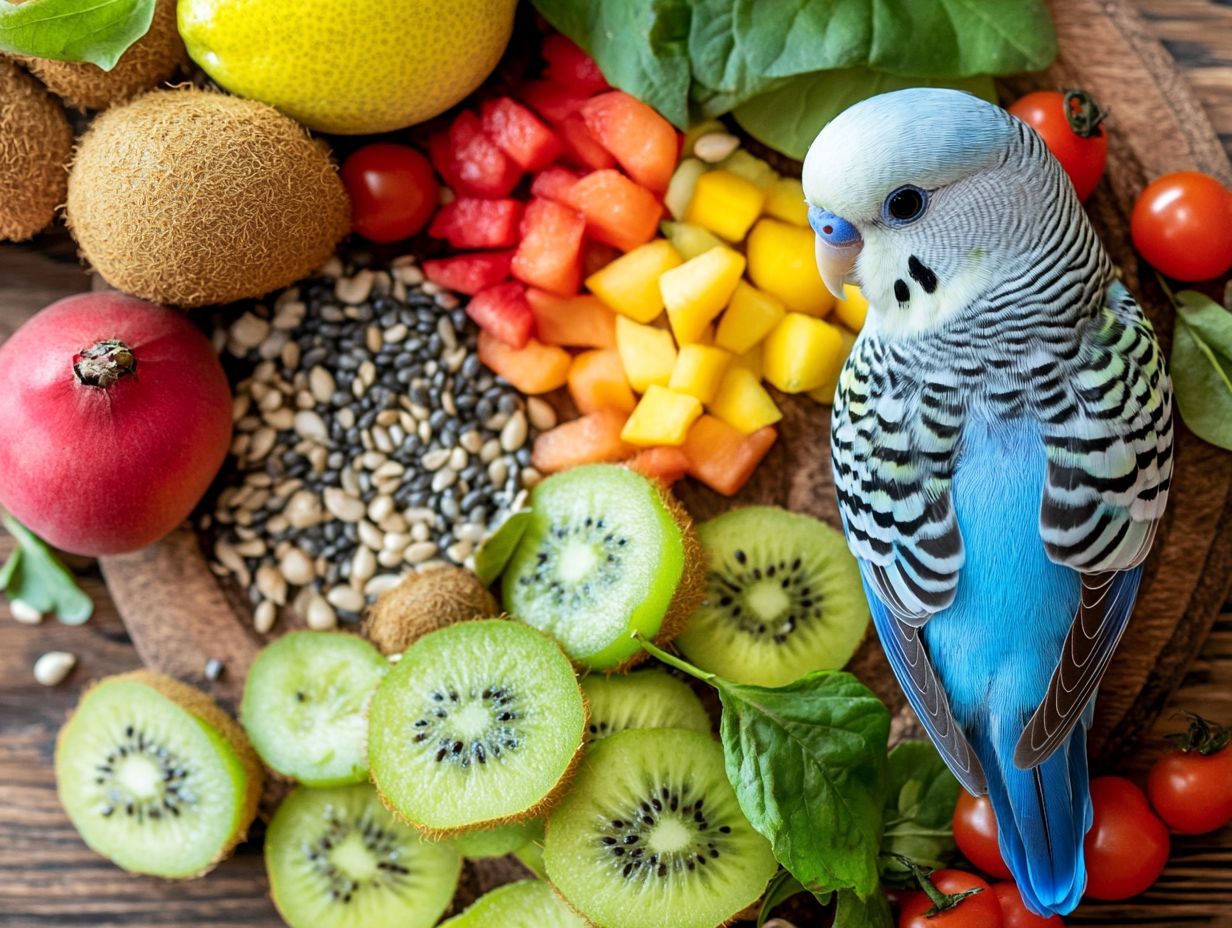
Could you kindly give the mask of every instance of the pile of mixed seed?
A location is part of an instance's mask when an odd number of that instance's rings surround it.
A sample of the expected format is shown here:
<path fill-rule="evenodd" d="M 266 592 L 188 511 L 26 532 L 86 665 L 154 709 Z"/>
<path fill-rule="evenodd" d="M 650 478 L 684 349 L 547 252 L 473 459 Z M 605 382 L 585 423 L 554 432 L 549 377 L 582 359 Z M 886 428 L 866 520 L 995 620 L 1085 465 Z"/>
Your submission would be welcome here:
<path fill-rule="evenodd" d="M 530 441 L 537 430 L 553 427 L 557 416 L 544 400 L 524 397 L 484 367 L 475 351 L 477 333 L 456 296 L 427 281 L 412 257 L 397 258 L 385 271 L 358 257 L 345 267 L 336 257 L 316 275 L 280 293 L 270 306 L 257 305 L 215 332 L 216 344 L 234 375 L 234 437 L 223 486 L 200 528 L 213 537 L 214 571 L 234 577 L 247 592 L 258 632 L 269 631 L 281 607 L 288 604 L 313 629 L 358 621 L 366 605 L 397 583 L 405 571 L 443 561 L 470 567 L 475 549 L 541 477 L 530 465 Z"/>

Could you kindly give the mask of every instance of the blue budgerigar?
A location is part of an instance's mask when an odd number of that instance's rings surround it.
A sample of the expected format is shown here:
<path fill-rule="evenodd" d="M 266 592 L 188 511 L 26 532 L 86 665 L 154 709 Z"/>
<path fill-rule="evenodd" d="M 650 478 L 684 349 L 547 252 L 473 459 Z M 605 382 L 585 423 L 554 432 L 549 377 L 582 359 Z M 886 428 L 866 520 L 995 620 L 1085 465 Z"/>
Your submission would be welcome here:
<path fill-rule="evenodd" d="M 1063 170 L 1034 131 L 996 106 L 954 90 L 912 89 L 877 96 L 851 107 L 826 126 L 808 152 L 802 179 L 823 280 L 837 295 L 845 282 L 859 283 L 870 304 L 869 317 L 842 372 L 833 409 L 832 458 L 840 512 L 886 655 L 914 710 L 956 776 L 971 794 L 989 794 L 997 817 L 1002 852 L 1030 909 L 1041 914 L 1068 913 L 1077 905 L 1087 881 L 1081 842 L 1092 821 L 1085 744 L 1097 687 L 1129 619 L 1146 555 L 1165 507 L 1171 477 L 1173 428 L 1171 387 L 1153 329 L 1115 273 Z"/>

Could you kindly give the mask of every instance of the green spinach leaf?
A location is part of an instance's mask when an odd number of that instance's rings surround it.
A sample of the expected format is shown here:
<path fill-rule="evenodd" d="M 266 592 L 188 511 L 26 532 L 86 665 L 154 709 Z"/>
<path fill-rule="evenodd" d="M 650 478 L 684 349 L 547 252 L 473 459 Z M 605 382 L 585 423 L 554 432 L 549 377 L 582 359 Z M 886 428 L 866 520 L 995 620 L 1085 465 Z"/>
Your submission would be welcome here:
<path fill-rule="evenodd" d="M 77 585 L 75 578 L 56 557 L 49 547 L 16 520 L 6 515 L 2 520 L 5 527 L 15 538 L 18 544 L 0 571 L 0 587 L 10 601 L 22 601 L 43 614 L 55 614 L 63 623 L 76 625 L 87 621 L 93 610 L 93 602 Z"/>
<path fill-rule="evenodd" d="M 0 51 L 58 60 L 90 62 L 107 71 L 112 69 L 126 50 L 149 30 L 157 0 L 30 0 L 19 5 L 0 0 Z"/>
<path fill-rule="evenodd" d="M 1232 450 L 1232 314 L 1205 295 L 1191 290 L 1175 293 L 1176 320 L 1170 362 L 1170 369 L 1177 406 L 1186 425 L 1201 438 L 1222 448 Z"/>
<path fill-rule="evenodd" d="M 774 908 L 796 895 L 806 892 L 803 886 L 787 870 L 780 870 L 767 887 L 763 896 L 756 923 L 757 928 L 761 928 L 770 916 Z M 828 898 L 824 897 L 820 900 L 823 905 L 828 902 Z"/>
<path fill-rule="evenodd" d="M 834 924 L 834 928 L 892 928 L 893 920 L 888 901 L 884 893 L 878 890 L 864 899 L 849 889 L 837 892 L 837 901 Z"/>
<path fill-rule="evenodd" d="M 896 746 L 888 755 L 888 780 L 881 851 L 883 856 L 883 879 L 898 885 L 915 885 L 913 874 L 901 863 L 899 856 L 909 858 L 928 870 L 943 868 L 950 862 L 956 851 L 953 835 L 952 822 L 960 786 L 933 745 L 926 741 L 907 741 Z"/>

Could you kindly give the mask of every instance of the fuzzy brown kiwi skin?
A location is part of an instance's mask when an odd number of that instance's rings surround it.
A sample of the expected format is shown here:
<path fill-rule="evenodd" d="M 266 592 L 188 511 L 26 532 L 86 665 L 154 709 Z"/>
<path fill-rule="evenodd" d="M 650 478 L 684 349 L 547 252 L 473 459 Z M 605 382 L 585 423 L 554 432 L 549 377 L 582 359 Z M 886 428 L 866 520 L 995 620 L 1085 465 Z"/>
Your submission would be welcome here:
<path fill-rule="evenodd" d="M 418 639 L 429 633 L 460 622 L 500 615 L 500 607 L 490 592 L 472 572 L 456 567 L 443 565 L 408 575 L 394 588 L 381 595 L 369 610 L 362 629 L 364 635 L 385 655 L 401 654 Z"/>
<path fill-rule="evenodd" d="M 248 780 L 241 813 L 241 826 L 210 863 L 195 873 L 182 877 L 160 877 L 178 882 L 203 876 L 228 857 L 237 845 L 246 839 L 248 830 L 256 815 L 263 788 L 264 770 L 259 758 L 239 724 L 207 695 L 194 687 L 160 673 L 143 669 L 100 679 L 83 693 L 79 705 L 94 687 L 107 683 L 123 681 L 141 684 L 155 691 L 217 731 L 235 752 L 247 775 Z M 72 711 L 66 719 L 57 738 L 55 753 L 57 766 L 68 724 L 76 710 Z"/>
<path fill-rule="evenodd" d="M 62 107 L 37 81 L 27 75 L 14 63 L 0 57 L 0 240 L 23 241 L 32 237 L 52 223 L 57 206 L 65 201 L 67 183 L 67 167 L 72 155 L 72 132 Z"/>

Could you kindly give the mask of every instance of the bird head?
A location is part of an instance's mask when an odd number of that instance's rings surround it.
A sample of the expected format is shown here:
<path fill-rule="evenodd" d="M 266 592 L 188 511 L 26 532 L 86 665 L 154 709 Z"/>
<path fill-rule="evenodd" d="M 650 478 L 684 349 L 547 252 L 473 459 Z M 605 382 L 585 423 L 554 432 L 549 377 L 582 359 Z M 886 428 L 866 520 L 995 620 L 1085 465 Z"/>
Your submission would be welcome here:
<path fill-rule="evenodd" d="M 1047 210 L 1051 196 L 1065 197 L 1070 186 L 1042 143 L 1024 125 L 997 106 L 963 92 L 935 88 L 914 88 L 875 96 L 854 105 L 832 120 L 812 143 L 803 166 L 803 184 L 810 224 L 816 233 L 816 258 L 825 285 L 839 297 L 845 280 L 860 284 L 881 332 L 908 336 L 934 328 L 968 305 L 997 281 L 1027 265 L 1039 241 L 1031 241 L 1032 211 Z"/>

